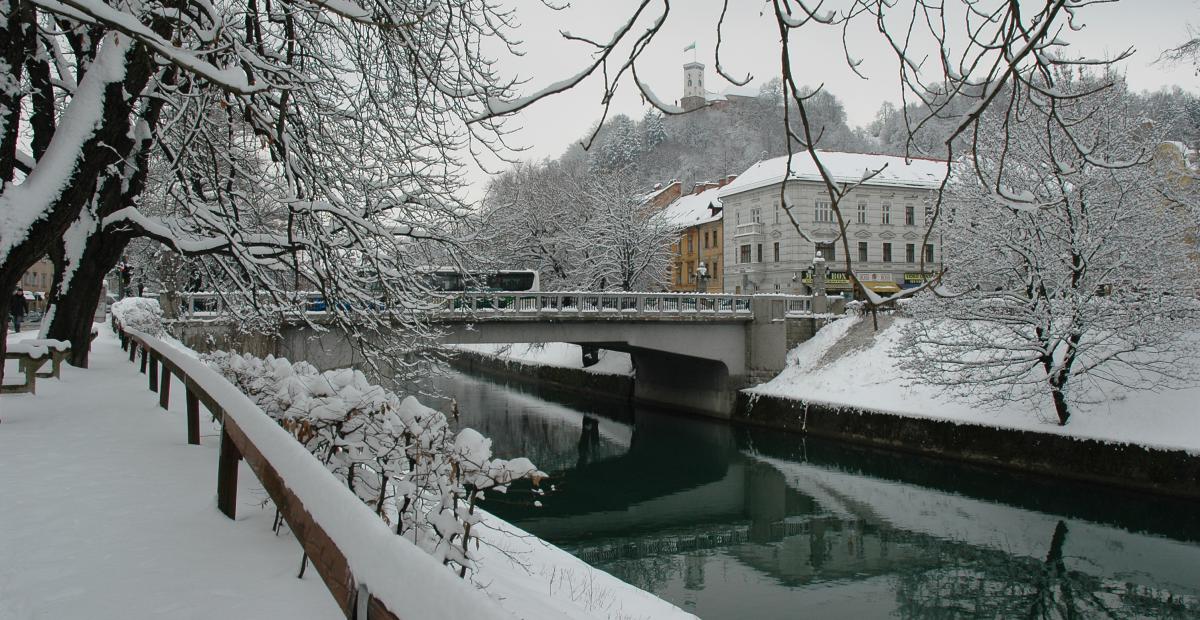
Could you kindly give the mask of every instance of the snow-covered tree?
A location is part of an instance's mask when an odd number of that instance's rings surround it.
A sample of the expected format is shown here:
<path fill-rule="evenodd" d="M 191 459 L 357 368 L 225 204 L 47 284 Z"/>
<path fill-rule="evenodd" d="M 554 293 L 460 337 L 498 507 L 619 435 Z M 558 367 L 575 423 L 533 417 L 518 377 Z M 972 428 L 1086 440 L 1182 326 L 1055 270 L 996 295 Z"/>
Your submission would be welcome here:
<path fill-rule="evenodd" d="M 594 178 L 580 197 L 592 213 L 581 226 L 571 231 L 574 246 L 587 248 L 587 256 L 581 260 L 579 281 L 589 290 L 610 289 L 625 291 L 643 291 L 661 288 L 665 282 L 670 259 L 669 245 L 676 238 L 677 230 L 661 219 L 653 217 L 654 213 L 643 204 L 633 179 L 627 175 L 615 174 Z"/>
<path fill-rule="evenodd" d="M 1059 77 L 1058 92 L 1075 98 L 1046 98 L 1028 92 L 1014 119 L 1001 110 L 986 113 L 974 155 L 963 159 L 944 200 L 951 207 L 937 232 L 941 237 L 946 271 L 939 294 L 912 301 L 908 306 L 919 319 L 906 332 L 907 367 L 921 380 L 998 403 L 1029 399 L 1052 403 L 1059 424 L 1067 424 L 1076 406 L 1099 394 L 1167 386 L 1189 376 L 1195 344 L 1185 338 L 1200 322 L 1196 292 L 1200 287 L 1193 236 L 1200 212 L 1188 172 L 1179 159 L 1162 158 L 1161 130 L 1141 117 L 1139 101 L 1126 93 L 1120 80 Z"/>
<path fill-rule="evenodd" d="M 241 307 L 257 315 L 278 313 L 294 304 L 280 283 L 289 279 L 295 288 L 314 288 L 345 303 L 331 306 L 357 342 L 372 341 L 361 334 L 395 321 L 415 327 L 411 288 L 399 282 L 409 273 L 409 240 L 439 239 L 439 225 L 461 212 L 459 160 L 468 142 L 476 149 L 499 145 L 496 121 L 485 103 L 510 93 L 479 46 L 485 41 L 508 42 L 509 14 L 488 0 L 365 2 L 252 2 L 43 0 L 14 0 L 0 4 L 0 41 L 4 41 L 0 103 L 0 289 L 10 290 L 26 269 L 49 250 L 59 266 L 55 316 L 70 315 L 74 323 L 61 327 L 84 357 L 87 329 L 79 324 L 97 301 L 100 277 L 119 261 L 130 238 L 147 235 L 182 253 L 214 257 L 206 263 L 245 299 Z M 142 210 L 153 161 L 173 205 L 170 214 Z M 267 228 L 248 216 L 259 196 L 268 195 L 280 218 Z M 344 316 L 369 303 L 388 312 Z M 7 317 L 8 295 L 0 295 L 0 320 Z"/>

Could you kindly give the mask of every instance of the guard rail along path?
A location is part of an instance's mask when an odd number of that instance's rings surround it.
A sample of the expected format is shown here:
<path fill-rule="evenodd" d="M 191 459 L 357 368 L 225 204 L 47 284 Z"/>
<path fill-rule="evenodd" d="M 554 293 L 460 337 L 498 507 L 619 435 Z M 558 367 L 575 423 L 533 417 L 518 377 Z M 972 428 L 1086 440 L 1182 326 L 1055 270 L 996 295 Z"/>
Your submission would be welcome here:
<path fill-rule="evenodd" d="M 238 462 L 244 458 L 282 515 L 347 619 L 512 618 L 508 613 L 467 582 L 451 574 L 437 560 L 395 534 L 295 440 L 237 388 L 197 358 L 158 339 L 132 329 L 113 324 L 132 363 L 140 358 L 140 370 L 148 376 L 148 389 L 158 392 L 160 407 L 168 408 L 172 374 L 182 381 L 186 391 L 188 444 L 199 445 L 199 406 L 201 402 L 222 424 L 217 477 L 217 506 L 230 520 L 235 517 Z"/>

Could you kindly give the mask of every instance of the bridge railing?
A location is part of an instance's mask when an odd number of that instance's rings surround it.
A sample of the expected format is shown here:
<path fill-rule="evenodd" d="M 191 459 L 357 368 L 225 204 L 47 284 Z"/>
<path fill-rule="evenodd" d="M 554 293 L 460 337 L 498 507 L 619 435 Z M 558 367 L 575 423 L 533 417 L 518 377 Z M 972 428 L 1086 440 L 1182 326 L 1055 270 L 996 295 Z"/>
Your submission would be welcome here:
<path fill-rule="evenodd" d="M 439 311 L 444 314 L 500 314 L 536 316 L 555 315 L 677 316 L 702 314 L 707 315 L 751 315 L 753 296 L 740 295 L 685 294 L 673 293 L 606 293 L 584 292 L 468 292 L 446 295 L 440 304 Z"/>
<path fill-rule="evenodd" d="M 588 315 L 660 317 L 681 316 L 748 316 L 752 314 L 755 301 L 782 300 L 787 315 L 808 314 L 812 309 L 812 296 L 784 295 L 741 295 L 676 293 L 556 291 L 552 292 L 466 292 L 438 294 L 432 307 L 432 313 L 452 316 L 468 314 L 491 315 L 503 314 L 517 316 Z M 226 302 L 222 295 L 212 292 L 180 293 L 180 317 L 186 319 L 203 318 L 223 314 Z M 317 293 L 296 293 L 295 312 L 318 316 L 327 310 L 326 301 Z"/>

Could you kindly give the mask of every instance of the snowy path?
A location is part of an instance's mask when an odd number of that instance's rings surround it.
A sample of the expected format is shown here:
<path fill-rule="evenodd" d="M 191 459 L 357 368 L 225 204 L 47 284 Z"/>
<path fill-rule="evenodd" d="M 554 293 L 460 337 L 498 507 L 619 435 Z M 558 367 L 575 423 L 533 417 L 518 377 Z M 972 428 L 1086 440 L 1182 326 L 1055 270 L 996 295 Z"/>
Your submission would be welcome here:
<path fill-rule="evenodd" d="M 217 438 L 210 422 L 203 425 L 202 447 L 186 445 L 183 394 L 178 383 L 174 386 L 170 413 L 157 408 L 157 395 L 147 390 L 146 377 L 121 357 L 120 346 L 107 328 L 94 344 L 91 369 L 86 371 L 63 365 L 62 380 L 39 380 L 37 395 L 0 396 L 0 601 L 0 620 L 35 618 L 337 618 L 341 613 L 313 570 L 296 580 L 302 550 L 290 534 L 271 535 L 273 508 L 260 506 L 266 495 L 243 462 L 237 521 L 230 521 L 215 508 Z"/>

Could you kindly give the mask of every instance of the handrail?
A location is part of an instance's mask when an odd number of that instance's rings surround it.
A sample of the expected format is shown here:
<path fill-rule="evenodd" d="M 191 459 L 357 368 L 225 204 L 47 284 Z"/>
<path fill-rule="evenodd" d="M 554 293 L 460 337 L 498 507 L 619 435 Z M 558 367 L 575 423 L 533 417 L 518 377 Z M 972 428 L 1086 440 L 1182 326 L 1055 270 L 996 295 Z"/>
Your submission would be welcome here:
<path fill-rule="evenodd" d="M 435 559 L 392 530 L 318 462 L 310 453 L 235 386 L 195 357 L 152 336 L 120 326 L 114 319 L 113 326 L 132 363 L 141 351 L 141 372 L 148 375 L 148 389 L 159 393 L 159 406 L 168 408 L 172 374 L 182 379 L 186 390 L 188 444 L 199 445 L 199 402 L 222 422 L 217 489 L 217 507 L 232 520 L 235 516 L 238 460 L 245 459 L 291 529 L 331 594 L 347 618 L 395 619 L 405 615 L 411 618 L 511 618 L 495 602 L 460 578 L 453 575 Z"/>
<path fill-rule="evenodd" d="M 618 316 L 647 318 L 710 317 L 751 316 L 756 301 L 775 299 L 786 301 L 789 313 L 807 312 L 811 305 L 811 296 L 791 295 L 747 295 L 676 292 L 602 292 L 580 291 L 491 291 L 475 292 L 433 293 L 427 310 L 429 317 L 460 316 L 466 313 L 503 314 L 529 316 Z M 183 317 L 190 319 L 202 316 L 221 314 L 225 303 L 221 295 L 214 293 L 186 293 L 181 296 Z M 313 297 L 306 303 L 297 305 L 297 315 L 304 308 L 304 314 L 317 316 L 326 314 L 324 299 Z"/>

